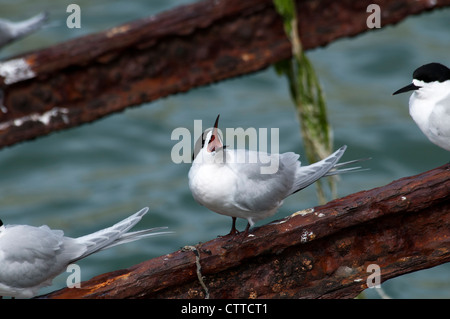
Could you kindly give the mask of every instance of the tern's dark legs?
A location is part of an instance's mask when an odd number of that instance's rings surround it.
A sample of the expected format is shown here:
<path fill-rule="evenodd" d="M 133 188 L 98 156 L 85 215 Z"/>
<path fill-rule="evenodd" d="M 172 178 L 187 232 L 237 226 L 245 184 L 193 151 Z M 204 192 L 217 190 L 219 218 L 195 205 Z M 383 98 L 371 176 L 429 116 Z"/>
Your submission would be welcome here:
<path fill-rule="evenodd" d="M 250 223 L 248 223 L 244 231 L 245 234 L 247 234 L 251 226 L 250 227 Z"/>
<path fill-rule="evenodd" d="M 239 234 L 239 232 L 236 228 L 236 217 L 232 217 L 232 227 L 230 233 L 226 236 L 233 235 Z M 243 233 L 247 235 L 250 228 L 250 223 L 248 223 Z"/>
<path fill-rule="evenodd" d="M 236 228 L 236 217 L 232 217 L 232 227 L 230 233 L 227 235 L 233 235 L 239 233 Z"/>

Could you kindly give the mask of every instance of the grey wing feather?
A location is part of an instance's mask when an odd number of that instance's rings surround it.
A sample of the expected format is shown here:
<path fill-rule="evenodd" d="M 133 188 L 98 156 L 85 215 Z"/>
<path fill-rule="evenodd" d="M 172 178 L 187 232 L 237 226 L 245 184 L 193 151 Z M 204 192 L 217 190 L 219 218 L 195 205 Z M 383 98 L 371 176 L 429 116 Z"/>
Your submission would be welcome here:
<path fill-rule="evenodd" d="M 50 283 L 52 278 L 64 270 L 70 260 L 76 259 L 85 252 L 85 246 L 77 243 L 72 239 L 63 236 L 63 232 L 59 230 L 51 230 L 46 226 L 36 227 L 24 225 L 7 225 L 7 232 L 2 239 L 2 244 L 9 248 L 0 252 L 3 258 L 0 262 L 0 282 L 7 285 L 20 288 L 32 287 L 37 285 L 44 286 Z"/>
<path fill-rule="evenodd" d="M 110 248 L 114 246 L 123 244 L 146 238 L 153 236 L 156 236 L 164 234 L 171 234 L 174 232 L 166 231 L 161 231 L 166 229 L 169 227 L 157 227 L 155 228 L 154 228 L 138 231 L 126 233 L 121 235 L 119 239 L 114 242 L 110 244 L 106 247 L 102 248 L 102 250 L 105 249 Z"/>
<path fill-rule="evenodd" d="M 333 169 L 344 153 L 347 147 L 346 145 L 342 146 L 342 147 L 326 158 L 320 161 L 310 165 L 306 166 L 300 166 L 297 170 L 295 176 L 295 181 L 291 190 L 291 194 L 299 191 L 305 188 L 313 183 L 322 177 L 328 175 L 329 171 Z"/>
<path fill-rule="evenodd" d="M 135 232 L 127 233 L 132 227 L 136 225 L 147 212 L 148 208 L 147 207 L 142 209 L 138 212 L 112 226 L 82 237 L 76 238 L 76 241 L 84 244 L 88 247 L 86 251 L 78 260 L 96 252 L 118 245 L 138 240 L 143 238 L 168 233 L 166 232 L 156 232 L 159 230 L 164 228 L 154 228 Z"/>
<path fill-rule="evenodd" d="M 271 174 L 262 174 L 261 169 L 262 165 L 258 164 L 240 164 L 236 165 L 236 175 L 242 177 L 238 179 L 236 195 L 234 199 L 236 206 L 243 210 L 254 211 L 260 211 L 269 209 L 275 207 L 289 195 L 289 191 L 294 181 L 295 171 L 300 164 L 298 160 L 299 155 L 291 152 L 288 153 L 267 155 L 272 160 L 278 162 L 278 168 L 276 172 Z"/>

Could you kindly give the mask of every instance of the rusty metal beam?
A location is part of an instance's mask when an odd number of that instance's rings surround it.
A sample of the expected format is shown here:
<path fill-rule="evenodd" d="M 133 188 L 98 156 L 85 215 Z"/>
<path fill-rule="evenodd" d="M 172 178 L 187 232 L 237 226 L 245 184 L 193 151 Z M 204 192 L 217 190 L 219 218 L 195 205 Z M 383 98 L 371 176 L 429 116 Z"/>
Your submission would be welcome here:
<path fill-rule="evenodd" d="M 272 0 L 211 0 L 180 7 L 156 16 L 118 26 L 103 32 L 82 37 L 41 50 L 19 56 L 0 62 L 0 86 L 2 101 L 0 108 L 0 148 L 60 130 L 91 122 L 129 107 L 211 83 L 261 70 L 276 62 L 291 56 L 290 44 L 285 36 L 280 19 L 273 7 Z M 298 7 L 300 35 L 305 49 L 323 46 L 338 38 L 352 36 L 367 31 L 366 19 L 369 15 L 366 11 L 368 3 L 378 3 L 382 9 L 382 26 L 396 23 L 410 15 L 450 5 L 450 0 L 420 0 L 336 1 L 330 0 L 302 1 L 298 0 Z"/>
<path fill-rule="evenodd" d="M 381 281 L 414 271 L 450 261 L 450 163 L 415 176 L 400 179 L 382 187 L 356 193 L 310 210 L 296 213 L 286 218 L 252 230 L 247 237 L 243 234 L 223 237 L 144 262 L 130 268 L 101 275 L 82 283 L 79 289 L 63 289 L 49 294 L 40 298 L 205 298 L 206 288 L 211 298 L 349 298 L 354 297 L 367 288 L 368 266 L 375 263 L 381 270 Z M 196 261 L 200 263 L 204 286 L 199 282 Z"/>

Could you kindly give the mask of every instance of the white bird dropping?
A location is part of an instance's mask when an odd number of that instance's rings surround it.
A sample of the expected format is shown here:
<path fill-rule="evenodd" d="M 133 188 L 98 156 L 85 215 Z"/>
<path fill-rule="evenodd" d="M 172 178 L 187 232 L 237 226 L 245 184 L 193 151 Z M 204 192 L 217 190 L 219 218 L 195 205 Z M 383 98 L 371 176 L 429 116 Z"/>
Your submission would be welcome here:
<path fill-rule="evenodd" d="M 248 221 L 246 232 L 257 221 L 274 215 L 282 204 L 284 199 L 310 185 L 323 176 L 328 176 L 359 169 L 359 167 L 335 170 L 341 166 L 359 161 L 358 160 L 337 164 L 346 149 L 345 145 L 328 157 L 314 164 L 302 167 L 299 160 L 299 155 L 292 152 L 280 154 L 271 154 L 243 149 L 228 150 L 223 144 L 218 133 L 218 116 L 212 130 L 206 130 L 196 143 L 193 156 L 194 160 L 189 172 L 189 186 L 193 196 L 196 201 L 214 212 L 232 217 L 233 221 L 230 234 L 238 233 L 235 227 L 236 218 L 242 218 Z M 259 159 L 261 158 L 270 159 L 278 164 L 278 169 L 271 174 L 265 174 L 261 172 L 261 167 L 265 164 L 260 161 L 249 161 L 249 159 Z"/>
<path fill-rule="evenodd" d="M 444 149 L 450 152 L 450 69 L 443 65 L 438 63 L 428 63 L 414 70 L 412 83 L 394 92 L 393 95 L 410 91 L 414 91 L 410 97 L 409 102 L 409 113 L 420 129 L 431 142 Z"/>
<path fill-rule="evenodd" d="M 36 295 L 40 288 L 51 285 L 53 278 L 63 272 L 68 265 L 87 256 L 102 250 L 118 245 L 149 237 L 168 233 L 159 231 L 167 227 L 155 228 L 132 232 L 127 232 L 138 223 L 147 212 L 149 208 L 143 208 L 138 212 L 112 226 L 85 236 L 75 238 L 65 237 L 62 230 L 52 230 L 46 225 L 38 227 L 23 225 L 4 225 L 0 220 L 0 296 L 7 296 L 23 298 L 30 298 Z"/>

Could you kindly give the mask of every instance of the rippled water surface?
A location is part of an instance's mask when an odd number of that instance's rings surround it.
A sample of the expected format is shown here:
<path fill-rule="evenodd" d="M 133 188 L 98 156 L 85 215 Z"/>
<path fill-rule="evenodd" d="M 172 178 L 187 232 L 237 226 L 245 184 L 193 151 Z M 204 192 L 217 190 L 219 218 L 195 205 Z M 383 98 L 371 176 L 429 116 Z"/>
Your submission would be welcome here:
<path fill-rule="evenodd" d="M 288 91 L 286 80 L 269 68 L 258 73 L 230 80 L 132 108 L 93 123 L 0 150 L 0 216 L 6 224 L 25 223 L 35 225 L 47 224 L 53 228 L 63 229 L 68 236 L 78 236 L 106 227 L 145 206 L 151 209 L 138 228 L 169 226 L 177 235 L 154 238 L 118 247 L 92 256 L 78 263 L 82 270 L 82 281 L 99 274 L 127 267 L 148 259 L 177 250 L 181 247 L 207 241 L 229 231 L 231 219 L 211 212 L 194 201 L 189 190 L 187 176 L 190 164 L 175 164 L 171 159 L 171 150 L 177 141 L 171 140 L 171 132 L 179 126 L 193 130 L 194 120 L 201 119 L 205 128 L 213 125 L 217 114 L 221 114 L 220 124 L 224 127 L 280 128 L 280 152 L 293 151 L 304 154 L 299 125 Z M 392 92 L 409 83 L 414 68 L 434 60 L 448 65 L 450 8 L 409 18 L 395 26 L 390 26 L 349 39 L 341 39 L 326 47 L 308 52 L 322 83 L 327 98 L 330 120 L 333 127 L 335 146 L 349 145 L 343 160 L 371 156 L 373 160 L 365 164 L 371 171 L 346 175 L 339 181 L 339 197 L 384 185 L 398 178 L 417 174 L 441 165 L 449 160 L 448 153 L 431 144 L 408 115 L 408 94 L 392 96 Z M 4 58 L 26 51 L 42 48 L 73 38 L 102 30 L 133 20 L 153 15 L 180 4 L 193 1 L 77 1 L 82 10 L 82 28 L 76 30 L 65 27 L 67 1 L 23 0 L 19 1 L 0 1 L 0 17 L 15 20 L 23 19 L 46 9 L 51 15 L 50 26 L 35 34 L 2 50 L 0 56 Z M 393 298 L 450 298 L 450 263 L 390 280 L 383 284 L 385 292 Z M 288 198 L 278 213 L 270 219 L 261 221 L 258 225 L 289 215 L 296 211 L 317 205 L 314 186 Z M 53 286 L 44 292 L 64 287 L 67 274 L 57 277 Z M 366 290 L 366 297 L 379 298 L 375 290 Z M 245 227 L 245 221 L 240 221 L 239 228 Z"/>

